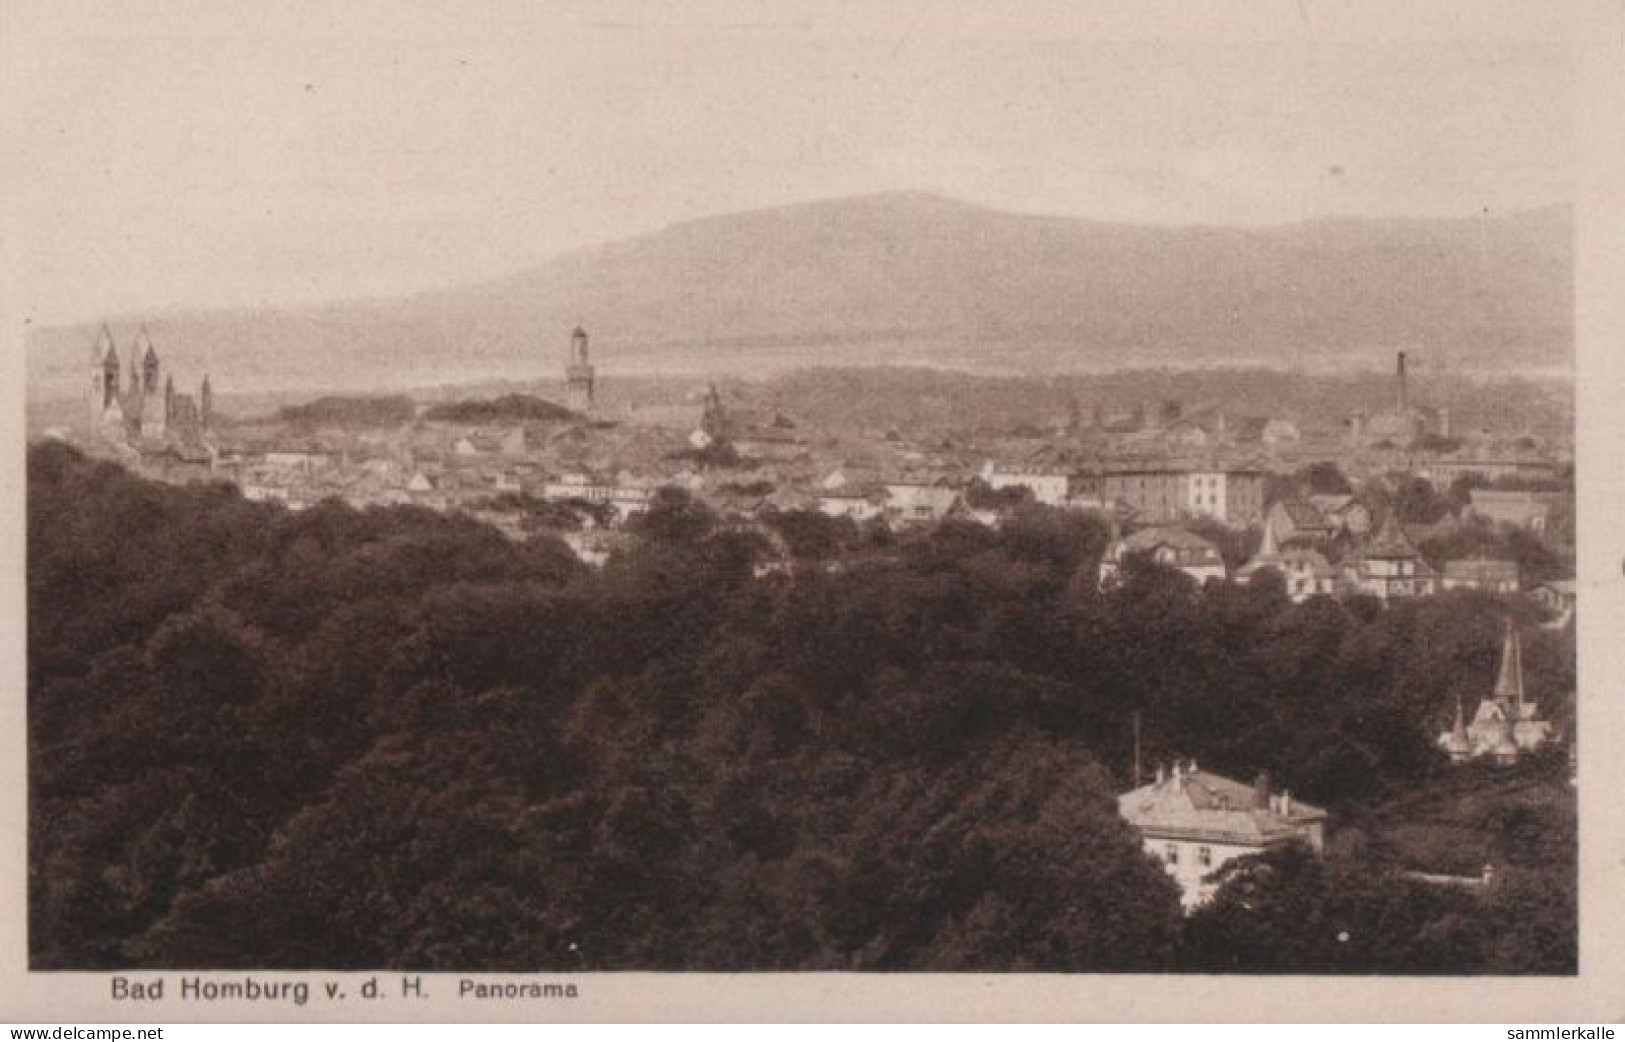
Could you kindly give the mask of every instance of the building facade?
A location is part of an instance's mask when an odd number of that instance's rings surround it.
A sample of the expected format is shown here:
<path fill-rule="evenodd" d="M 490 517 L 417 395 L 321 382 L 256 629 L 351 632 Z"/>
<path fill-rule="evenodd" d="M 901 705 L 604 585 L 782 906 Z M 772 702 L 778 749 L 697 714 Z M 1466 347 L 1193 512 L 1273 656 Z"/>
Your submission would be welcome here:
<path fill-rule="evenodd" d="M 1385 602 L 1394 599 L 1430 595 L 1436 592 L 1438 582 L 1436 573 L 1402 531 L 1395 514 L 1391 510 L 1382 527 L 1368 543 L 1344 561 L 1343 566 L 1345 585 L 1350 592 L 1365 593 Z"/>
<path fill-rule="evenodd" d="M 1159 768 L 1155 781 L 1118 796 L 1119 814 L 1139 831 L 1146 851 L 1158 859 L 1180 887 L 1182 904 L 1188 913 L 1211 899 L 1216 887 L 1212 877 L 1226 862 L 1298 840 L 1319 854 L 1324 850 L 1327 813 L 1293 798 L 1289 792 L 1274 793 L 1263 774 L 1251 786 L 1202 770 L 1193 762 L 1188 765 L 1175 764 L 1170 772 Z"/>
<path fill-rule="evenodd" d="M 1264 516 L 1264 472 L 1246 467 L 1152 463 L 1120 464 L 1103 469 L 1099 481 L 1101 498 L 1107 502 L 1119 502 L 1130 508 L 1139 521 L 1155 524 L 1206 517 L 1230 525 L 1257 524 Z"/>
<path fill-rule="evenodd" d="M 990 461 L 984 465 L 981 476 L 988 486 L 995 490 L 1017 487 L 1029 489 L 1037 503 L 1057 507 L 1064 507 L 1068 505 L 1073 489 L 1073 483 L 1070 475 L 1064 472 L 1027 468 L 1017 469 L 1001 468 Z"/>
<path fill-rule="evenodd" d="M 1273 569 L 1281 575 L 1289 598 L 1296 604 L 1313 596 L 1335 594 L 1337 587 L 1336 571 L 1319 551 L 1302 547 L 1280 548 L 1271 525 L 1265 524 L 1260 550 L 1238 570 L 1235 577 L 1238 583 L 1249 584 L 1264 570 Z"/>
<path fill-rule="evenodd" d="M 1444 563 L 1441 585 L 1443 589 L 1475 589 L 1497 593 L 1516 593 L 1520 588 L 1519 568 L 1516 561 L 1475 558 L 1449 561 Z"/>

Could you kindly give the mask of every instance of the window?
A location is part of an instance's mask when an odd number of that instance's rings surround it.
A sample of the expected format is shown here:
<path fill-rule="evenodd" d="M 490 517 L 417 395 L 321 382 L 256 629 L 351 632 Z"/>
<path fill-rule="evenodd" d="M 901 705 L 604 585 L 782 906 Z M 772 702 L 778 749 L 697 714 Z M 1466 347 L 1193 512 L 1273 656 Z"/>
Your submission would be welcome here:
<path fill-rule="evenodd" d="M 1198 862 L 1202 868 L 1211 868 L 1213 861 L 1211 848 L 1204 846 L 1198 848 L 1197 854 Z"/>
<path fill-rule="evenodd" d="M 1171 843 L 1166 845 L 1164 858 L 1168 865 L 1175 866 L 1179 865 L 1179 849 L 1177 845 Z"/>

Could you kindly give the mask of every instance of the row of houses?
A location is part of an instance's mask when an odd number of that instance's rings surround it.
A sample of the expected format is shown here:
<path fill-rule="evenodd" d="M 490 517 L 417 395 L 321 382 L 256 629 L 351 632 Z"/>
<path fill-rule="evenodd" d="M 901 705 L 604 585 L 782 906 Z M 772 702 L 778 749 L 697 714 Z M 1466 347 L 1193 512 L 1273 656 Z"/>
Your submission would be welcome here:
<path fill-rule="evenodd" d="M 1241 585 L 1251 583 L 1268 570 L 1280 574 L 1289 597 L 1297 603 L 1317 595 L 1367 594 L 1383 601 L 1432 595 L 1443 590 L 1474 589 L 1503 594 L 1520 592 L 1521 584 L 1517 562 L 1475 557 L 1445 562 L 1441 572 L 1428 563 L 1391 514 L 1378 531 L 1335 565 L 1321 551 L 1307 546 L 1280 546 L 1271 527 L 1265 526 L 1259 550 L 1237 570 L 1232 578 Z M 1179 526 L 1149 526 L 1112 541 L 1100 565 L 1100 583 L 1106 587 L 1118 582 L 1129 559 L 1136 557 L 1182 572 L 1200 584 L 1229 577 L 1229 570 L 1218 547 L 1211 541 Z M 1575 602 L 1573 581 L 1544 582 L 1531 593 L 1551 612 L 1561 614 L 1572 611 Z"/>
<path fill-rule="evenodd" d="M 1174 460 L 1146 460 L 1111 465 L 1088 471 L 1033 467 L 1008 467 L 989 462 L 975 476 L 994 492 L 1024 488 L 1038 504 L 1065 509 L 1094 510 L 1143 523 L 1163 523 L 1204 517 L 1237 527 L 1260 523 L 1264 513 L 1264 472 L 1248 465 Z M 905 523 L 939 521 L 954 516 L 972 516 L 978 512 L 963 503 L 968 477 L 949 473 L 903 479 L 848 474 L 839 467 L 818 484 L 817 507 L 824 514 L 862 522 L 877 518 L 895 519 Z"/>

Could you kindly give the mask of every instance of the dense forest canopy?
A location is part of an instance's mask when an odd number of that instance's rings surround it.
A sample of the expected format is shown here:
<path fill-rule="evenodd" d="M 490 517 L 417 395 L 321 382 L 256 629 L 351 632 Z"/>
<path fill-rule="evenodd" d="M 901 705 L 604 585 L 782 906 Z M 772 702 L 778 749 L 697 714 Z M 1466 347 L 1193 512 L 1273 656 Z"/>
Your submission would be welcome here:
<path fill-rule="evenodd" d="M 772 519 L 799 564 L 792 574 L 755 577 L 763 540 L 666 491 L 603 570 L 588 569 L 552 536 L 514 544 L 481 523 L 413 508 L 355 510 L 331 500 L 301 513 L 246 501 L 229 485 L 159 486 L 48 443 L 29 454 L 30 950 L 34 967 L 406 967 L 452 969 L 917 969 L 1430 971 L 1573 971 L 1573 817 L 1500 815 L 1485 825 L 1519 859 L 1489 896 L 1416 889 L 1370 820 L 1363 840 L 1322 865 L 1283 851 L 1237 867 L 1211 909 L 1183 918 L 1174 886 L 1117 814 L 1113 794 L 1128 787 L 1132 721 L 1139 714 L 1147 763 L 1184 756 L 1237 778 L 1265 769 L 1303 798 L 1352 817 L 1455 779 L 1430 745 L 1458 698 L 1476 700 L 1492 683 L 1503 617 L 1534 621 L 1531 606 L 1467 591 L 1382 608 L 1366 600 L 1289 602 L 1279 584 L 1195 586 L 1178 573 L 1131 565 L 1122 586 L 1102 594 L 1093 581 L 1107 532 L 1091 517 L 1028 506 L 997 531 L 963 523 L 897 536 L 799 515 Z M 1572 729 L 1572 636 L 1526 627 L 1529 691 Z M 1360 939 L 1355 947 L 1326 939 L 1333 918 Z"/>

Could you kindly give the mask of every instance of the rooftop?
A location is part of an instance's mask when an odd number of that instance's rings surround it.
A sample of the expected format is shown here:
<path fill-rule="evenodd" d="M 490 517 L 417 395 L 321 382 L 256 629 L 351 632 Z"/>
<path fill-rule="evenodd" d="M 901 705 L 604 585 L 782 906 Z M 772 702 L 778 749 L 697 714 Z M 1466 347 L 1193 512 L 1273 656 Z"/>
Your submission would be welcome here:
<path fill-rule="evenodd" d="M 1177 549 L 1206 551 L 1218 554 L 1214 544 L 1200 536 L 1176 526 L 1158 526 L 1139 530 L 1119 540 L 1121 552 L 1126 554 L 1147 551 L 1162 545 Z"/>
<path fill-rule="evenodd" d="M 1178 767 L 1155 781 L 1118 796 L 1119 812 L 1147 837 L 1197 839 L 1261 846 L 1299 835 L 1307 824 L 1327 818 L 1323 810 L 1295 800 L 1285 793 L 1274 795 L 1262 784 L 1247 785 L 1200 769 L 1194 763 L 1187 768 Z"/>

